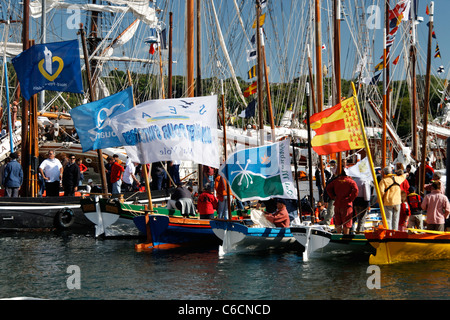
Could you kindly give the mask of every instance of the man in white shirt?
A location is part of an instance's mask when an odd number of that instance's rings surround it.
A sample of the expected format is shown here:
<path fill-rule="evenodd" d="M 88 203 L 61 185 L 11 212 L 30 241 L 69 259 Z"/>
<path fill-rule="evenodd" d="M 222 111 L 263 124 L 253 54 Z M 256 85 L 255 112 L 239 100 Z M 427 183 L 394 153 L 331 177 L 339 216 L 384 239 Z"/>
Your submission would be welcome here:
<path fill-rule="evenodd" d="M 125 191 L 131 192 L 136 190 L 135 189 L 132 184 L 135 184 L 137 188 L 141 185 L 135 176 L 135 165 L 128 157 L 125 170 L 123 176 L 122 180 L 124 187 Z"/>
<path fill-rule="evenodd" d="M 44 179 L 46 191 L 46 196 L 59 196 L 60 181 L 62 178 L 63 168 L 61 163 L 55 156 L 55 152 L 52 150 L 48 152 L 48 158 L 43 161 L 39 167 L 39 171 Z"/>

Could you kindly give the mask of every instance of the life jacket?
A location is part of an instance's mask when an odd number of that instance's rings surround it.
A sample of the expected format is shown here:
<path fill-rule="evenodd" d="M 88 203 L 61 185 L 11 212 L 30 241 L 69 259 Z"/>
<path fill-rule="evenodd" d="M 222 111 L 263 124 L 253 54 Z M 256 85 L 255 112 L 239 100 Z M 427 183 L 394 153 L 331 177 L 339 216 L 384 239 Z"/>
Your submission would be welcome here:
<path fill-rule="evenodd" d="M 407 197 L 408 205 L 409 203 L 410 209 L 412 214 L 417 213 L 421 210 L 421 203 L 422 201 L 421 196 L 415 193 L 410 193 Z"/>

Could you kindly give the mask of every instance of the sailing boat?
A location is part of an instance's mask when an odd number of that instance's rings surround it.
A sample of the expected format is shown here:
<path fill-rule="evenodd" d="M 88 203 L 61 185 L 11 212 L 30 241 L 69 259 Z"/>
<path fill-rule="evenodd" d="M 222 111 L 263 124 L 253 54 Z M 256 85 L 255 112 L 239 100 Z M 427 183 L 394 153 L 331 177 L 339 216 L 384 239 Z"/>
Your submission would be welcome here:
<path fill-rule="evenodd" d="M 27 155 L 33 146 L 32 163 L 23 163 L 24 171 L 31 168 L 26 179 L 27 187 L 27 196 L 18 198 L 0 198 L 0 229 L 7 230 L 25 229 L 30 230 L 48 230 L 57 228 L 70 229 L 90 230 L 94 226 L 84 215 L 80 205 L 80 197 L 56 197 L 52 198 L 44 197 L 37 197 L 37 182 L 38 146 L 41 142 L 37 141 L 38 137 L 36 119 L 40 113 L 36 111 L 38 105 L 34 102 L 32 111 L 31 109 L 30 130 L 28 130 L 28 108 L 22 115 L 22 149 L 22 162 L 28 162 L 29 157 Z M 55 9 L 65 8 L 66 3 L 52 2 L 42 15 L 41 4 L 37 2 L 31 3 L 27 0 L 23 2 L 23 33 L 24 44 L 28 45 L 28 34 L 30 15 L 36 18 L 43 16 L 50 8 Z M 142 0 L 141 3 L 134 3 L 131 12 L 147 23 L 154 23 L 155 11 L 153 7 L 149 7 L 148 2 Z M 104 5 L 93 5 L 87 4 L 82 6 L 85 10 L 103 11 Z M 2 46 L 7 49 L 2 53 L 6 55 L 13 43 L 8 43 L 9 36 L 7 32 Z M 75 145 L 69 143 L 64 147 L 64 143 L 58 146 L 68 153 L 74 150 Z M 122 14 L 124 8 L 120 6 L 108 6 L 107 10 Z M 51 104 L 60 97 L 67 106 L 67 102 L 60 94 L 49 103 Z M 56 144 L 43 142 L 47 147 L 56 148 Z M 92 159 L 89 153 L 82 153 L 80 149 L 77 153 Z M 118 57 L 108 57 L 113 62 Z M 117 41 L 113 47 L 117 46 L 119 42 L 123 44 L 123 41 Z M 47 25 L 43 19 L 42 26 Z M 111 27 L 109 35 L 114 30 Z M 16 56 L 21 50 L 12 55 Z M 148 62 L 141 60 L 136 60 L 140 62 Z M 33 142 L 28 141 L 28 135 L 31 140 Z M 30 148 L 24 147 L 26 143 Z M 27 142 L 23 139 L 27 136 Z M 46 151 L 45 146 L 41 150 Z M 112 150 L 111 155 L 116 152 Z M 104 42 L 109 37 L 105 37 Z M 120 1 L 119 5 L 124 4 Z M 101 59 L 106 57 L 97 57 Z"/>
<path fill-rule="evenodd" d="M 366 232 L 365 235 L 371 245 L 377 250 L 375 255 L 370 255 L 369 262 L 372 264 L 389 264 L 403 262 L 408 262 L 426 260 L 431 260 L 450 259 L 450 232 L 442 232 L 427 230 L 408 229 L 409 232 L 406 232 L 388 229 L 386 223 L 376 229 Z M 434 14 L 434 2 L 430 2 L 430 15 L 428 40 L 427 61 L 427 70 L 424 102 L 425 106 L 424 127 L 422 149 L 423 147 L 421 168 L 425 168 L 425 161 L 427 146 L 427 132 L 430 84 L 431 48 Z M 423 190 L 425 170 L 421 170 L 421 187 Z M 380 208 L 383 203 L 380 202 Z"/>

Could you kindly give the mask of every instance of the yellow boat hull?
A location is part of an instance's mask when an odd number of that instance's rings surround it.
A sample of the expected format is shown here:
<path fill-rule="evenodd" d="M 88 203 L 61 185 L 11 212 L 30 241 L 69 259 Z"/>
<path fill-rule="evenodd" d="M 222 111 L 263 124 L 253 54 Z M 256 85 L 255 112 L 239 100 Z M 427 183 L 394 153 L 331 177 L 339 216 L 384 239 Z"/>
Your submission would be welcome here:
<path fill-rule="evenodd" d="M 446 232 L 422 233 L 417 234 L 384 229 L 380 228 L 373 231 L 369 231 L 365 233 L 366 237 L 371 245 L 376 249 L 376 254 L 370 256 L 369 263 L 377 265 L 428 260 L 435 260 L 450 259 L 450 233 Z"/>

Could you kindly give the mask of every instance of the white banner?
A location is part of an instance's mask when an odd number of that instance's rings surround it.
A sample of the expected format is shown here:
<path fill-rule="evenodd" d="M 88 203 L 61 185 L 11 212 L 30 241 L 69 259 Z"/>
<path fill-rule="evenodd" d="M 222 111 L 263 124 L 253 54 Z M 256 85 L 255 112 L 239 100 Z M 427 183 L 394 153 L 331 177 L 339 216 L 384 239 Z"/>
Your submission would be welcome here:
<path fill-rule="evenodd" d="M 217 129 L 217 96 L 175 99 L 153 100 L 147 101 L 111 119 L 110 125 L 125 148 L 128 155 L 132 161 L 143 164 L 161 161 L 183 160 L 190 161 L 216 168 L 220 166 L 219 151 L 219 145 Z"/>

